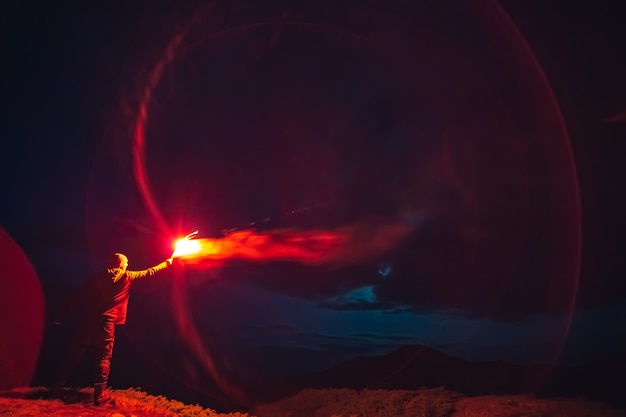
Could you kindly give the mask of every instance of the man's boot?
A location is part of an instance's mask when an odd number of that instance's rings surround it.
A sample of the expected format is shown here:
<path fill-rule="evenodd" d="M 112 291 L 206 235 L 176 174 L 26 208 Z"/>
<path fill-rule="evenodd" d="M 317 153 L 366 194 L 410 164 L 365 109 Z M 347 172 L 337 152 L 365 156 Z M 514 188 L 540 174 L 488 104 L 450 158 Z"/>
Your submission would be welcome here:
<path fill-rule="evenodd" d="M 107 391 L 107 382 L 100 383 L 94 383 L 94 397 L 93 402 L 94 406 L 98 406 L 110 403 L 112 402 L 112 399 Z"/>

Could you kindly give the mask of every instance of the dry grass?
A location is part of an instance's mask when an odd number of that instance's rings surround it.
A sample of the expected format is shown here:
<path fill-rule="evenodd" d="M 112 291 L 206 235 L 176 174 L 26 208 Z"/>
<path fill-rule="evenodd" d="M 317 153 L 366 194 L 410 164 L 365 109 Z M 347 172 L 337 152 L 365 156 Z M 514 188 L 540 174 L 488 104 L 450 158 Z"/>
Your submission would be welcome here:
<path fill-rule="evenodd" d="M 626 410 L 614 410 L 602 404 L 580 399 L 557 399 L 539 398 L 529 395 L 514 395 L 465 397 L 442 388 L 413 390 L 366 390 L 359 391 L 348 389 L 308 389 L 274 403 L 258 406 L 249 413 L 221 413 L 196 405 L 189 405 L 160 396 L 153 396 L 136 389 L 112 390 L 113 404 L 97 407 L 91 405 L 93 390 L 88 388 L 69 391 L 70 397 L 65 401 L 41 398 L 42 389 L 22 388 L 0 393 L 0 416 L 23 417 L 29 416 L 88 417 L 268 417 L 488 417 L 626 417 Z"/>
<path fill-rule="evenodd" d="M 465 397 L 442 388 L 432 389 L 387 391 L 383 390 L 367 390 L 358 391 L 346 389 L 332 389 L 322 390 L 311 389 L 302 391 L 293 396 L 274 403 L 259 406 L 251 412 L 258 417 L 444 417 L 626 417 L 626 411 L 612 409 L 603 404 L 577 399 L 542 399 L 527 395 L 514 395 Z"/>
<path fill-rule="evenodd" d="M 580 399 L 550 398 L 539 398 L 529 395 L 508 395 L 504 396 L 486 396 L 462 398 L 457 401 L 454 412 L 451 417 L 622 417 L 626 416 L 626 410 L 618 410 L 612 409 L 603 404 Z"/>
<path fill-rule="evenodd" d="M 162 396 L 153 396 L 135 389 L 111 390 L 112 403 L 97 407 L 92 406 L 93 390 L 89 388 L 68 391 L 64 400 L 42 398 L 45 390 L 34 388 L 23 388 L 0 393 L 0 416 L 23 417 L 40 416 L 73 417 L 174 417 L 182 416 L 189 417 L 248 417 L 248 414 L 236 413 L 221 413 L 196 405 L 188 405 L 176 400 L 170 400 Z"/>
<path fill-rule="evenodd" d="M 307 417 L 336 416 L 399 417 L 419 416 L 430 417 L 445 417 L 450 415 L 454 408 L 454 403 L 458 395 L 441 388 L 436 389 L 423 389 L 415 391 L 403 390 L 388 391 L 384 390 L 367 390 L 357 391 L 349 389 L 335 389 L 331 390 L 309 389 L 302 391 L 296 395 L 273 404 L 259 406 L 252 412 L 260 417 Z"/>

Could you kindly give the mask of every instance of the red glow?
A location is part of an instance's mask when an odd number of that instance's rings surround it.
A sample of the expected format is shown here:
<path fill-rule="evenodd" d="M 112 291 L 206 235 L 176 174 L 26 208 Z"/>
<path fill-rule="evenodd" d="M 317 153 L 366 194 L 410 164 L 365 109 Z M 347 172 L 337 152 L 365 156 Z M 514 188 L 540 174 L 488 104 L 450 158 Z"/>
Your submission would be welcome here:
<path fill-rule="evenodd" d="M 361 225 L 328 231 L 316 230 L 299 231 L 286 229 L 280 229 L 265 233 L 258 233 L 252 230 L 237 231 L 217 239 L 205 238 L 192 240 L 185 238 L 177 241 L 173 257 L 182 257 L 187 263 L 219 265 L 230 259 L 241 259 L 255 261 L 291 261 L 308 264 L 331 266 L 342 266 L 366 260 L 383 252 L 399 243 L 413 228 L 401 222 L 374 226 Z"/>
<path fill-rule="evenodd" d="M 0 261 L 3 266 L 3 272 L 0 277 L 0 389 L 8 389 L 28 385 L 31 381 L 36 366 L 44 331 L 44 301 L 42 289 L 35 270 L 27 257 L 20 247 L 6 231 L 0 226 Z"/>

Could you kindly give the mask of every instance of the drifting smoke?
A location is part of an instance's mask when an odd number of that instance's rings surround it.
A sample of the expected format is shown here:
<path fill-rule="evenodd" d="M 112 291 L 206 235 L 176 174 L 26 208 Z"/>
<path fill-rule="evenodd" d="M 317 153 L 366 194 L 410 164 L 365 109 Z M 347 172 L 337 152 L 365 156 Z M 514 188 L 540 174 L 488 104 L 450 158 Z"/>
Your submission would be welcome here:
<path fill-rule="evenodd" d="M 192 253 L 176 255 L 188 263 L 209 267 L 222 265 L 226 261 L 236 259 L 265 262 L 270 261 L 291 261 L 306 264 L 336 268 L 360 263 L 387 252 L 401 243 L 415 228 L 415 223 L 402 220 L 391 221 L 387 220 L 372 220 L 331 230 L 311 230 L 277 229 L 262 233 L 251 230 L 236 231 L 218 239 L 203 238 L 193 240 L 194 245 Z"/>

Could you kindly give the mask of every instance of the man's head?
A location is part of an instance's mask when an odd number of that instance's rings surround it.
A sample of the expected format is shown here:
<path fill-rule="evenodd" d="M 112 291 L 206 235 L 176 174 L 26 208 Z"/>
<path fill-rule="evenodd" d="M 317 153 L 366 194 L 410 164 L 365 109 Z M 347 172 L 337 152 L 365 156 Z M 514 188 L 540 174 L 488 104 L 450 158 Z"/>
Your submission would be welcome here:
<path fill-rule="evenodd" d="M 128 258 L 123 254 L 119 253 L 115 253 L 112 257 L 110 261 L 110 267 L 115 268 L 117 268 L 126 269 L 128 265 Z"/>

